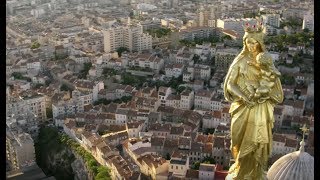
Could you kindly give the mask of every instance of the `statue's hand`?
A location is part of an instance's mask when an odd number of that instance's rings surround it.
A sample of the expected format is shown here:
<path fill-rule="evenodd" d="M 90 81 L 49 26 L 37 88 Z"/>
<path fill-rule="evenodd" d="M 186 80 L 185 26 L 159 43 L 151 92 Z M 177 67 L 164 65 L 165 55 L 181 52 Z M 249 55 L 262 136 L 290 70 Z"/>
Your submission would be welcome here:
<path fill-rule="evenodd" d="M 255 103 L 251 101 L 245 96 L 241 97 L 241 98 L 244 102 L 249 108 L 253 107 L 255 104 Z"/>
<path fill-rule="evenodd" d="M 263 103 L 267 100 L 271 98 L 268 96 L 266 97 L 262 97 L 258 99 L 258 103 Z"/>

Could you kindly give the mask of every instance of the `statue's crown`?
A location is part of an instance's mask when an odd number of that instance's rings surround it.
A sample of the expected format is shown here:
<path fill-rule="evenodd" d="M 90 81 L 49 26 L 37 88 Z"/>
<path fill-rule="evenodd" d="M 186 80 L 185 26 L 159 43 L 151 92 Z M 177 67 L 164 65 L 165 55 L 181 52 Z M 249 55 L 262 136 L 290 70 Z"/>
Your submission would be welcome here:
<path fill-rule="evenodd" d="M 258 20 L 256 21 L 258 22 L 254 25 L 250 25 L 248 22 L 244 25 L 243 26 L 245 32 L 250 33 L 259 33 L 263 32 L 263 28 L 264 29 L 262 21 Z"/>

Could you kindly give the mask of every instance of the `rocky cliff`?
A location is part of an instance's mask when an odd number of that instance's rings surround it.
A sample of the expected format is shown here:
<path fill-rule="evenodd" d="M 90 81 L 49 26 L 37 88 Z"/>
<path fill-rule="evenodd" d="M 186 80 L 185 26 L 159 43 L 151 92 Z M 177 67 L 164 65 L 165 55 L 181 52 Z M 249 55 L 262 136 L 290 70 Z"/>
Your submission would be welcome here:
<path fill-rule="evenodd" d="M 61 143 L 58 138 L 59 136 L 58 132 L 53 129 L 47 128 L 40 128 L 39 139 L 35 142 L 36 159 L 37 163 L 41 169 L 42 168 L 46 175 L 50 175 L 54 176 L 58 180 L 74 180 L 72 179 L 81 180 L 89 180 L 93 179 L 93 176 L 89 174 L 85 166 L 85 164 L 82 158 L 71 150 L 69 147 Z"/>

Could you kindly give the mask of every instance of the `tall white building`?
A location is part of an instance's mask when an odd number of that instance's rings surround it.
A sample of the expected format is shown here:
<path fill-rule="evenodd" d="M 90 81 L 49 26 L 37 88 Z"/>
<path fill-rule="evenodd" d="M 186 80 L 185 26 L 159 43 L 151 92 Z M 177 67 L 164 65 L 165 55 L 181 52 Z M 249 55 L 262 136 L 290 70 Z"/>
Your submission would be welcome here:
<path fill-rule="evenodd" d="M 202 27 L 202 26 L 206 26 L 208 25 L 208 21 L 210 13 L 210 11 L 206 10 L 205 9 L 203 6 L 201 6 L 198 13 L 199 22 L 199 26 Z"/>
<path fill-rule="evenodd" d="M 314 30 L 314 16 L 310 13 L 306 13 L 308 14 L 304 15 L 302 29 L 308 29 L 313 32 Z"/>
<path fill-rule="evenodd" d="M 203 6 L 201 6 L 198 10 L 198 26 L 202 27 L 204 26 L 215 27 L 215 20 L 219 13 L 219 7 L 216 3 L 215 5 Z"/>
<path fill-rule="evenodd" d="M 243 25 L 246 25 L 244 24 L 249 23 L 251 25 L 255 25 L 256 23 L 256 19 L 250 18 L 244 18 L 238 19 L 232 18 L 229 18 L 225 19 L 217 19 L 217 27 L 224 29 L 233 30 L 237 32 L 241 37 L 244 33 Z"/>
<path fill-rule="evenodd" d="M 104 37 L 104 51 L 108 53 L 116 50 L 121 47 L 125 47 L 129 49 L 131 51 L 139 51 L 143 50 L 152 49 L 152 36 L 148 34 L 143 33 L 143 29 L 141 25 L 134 26 L 130 25 L 128 26 L 117 26 L 109 28 L 103 31 Z"/>
<path fill-rule="evenodd" d="M 262 17 L 264 24 L 267 24 L 274 27 L 278 27 L 276 28 L 280 27 L 280 15 L 278 14 L 264 14 L 266 15 L 262 15 Z"/>

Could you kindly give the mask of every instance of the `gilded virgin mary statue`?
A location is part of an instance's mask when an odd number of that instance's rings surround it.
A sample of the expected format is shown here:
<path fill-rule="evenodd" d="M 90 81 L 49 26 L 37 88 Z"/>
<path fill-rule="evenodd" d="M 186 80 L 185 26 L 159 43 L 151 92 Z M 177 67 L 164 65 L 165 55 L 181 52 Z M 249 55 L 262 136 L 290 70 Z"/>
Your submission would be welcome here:
<path fill-rule="evenodd" d="M 243 39 L 243 49 L 230 66 L 224 82 L 224 95 L 227 101 L 231 102 L 230 112 L 231 116 L 231 152 L 235 162 L 230 168 L 226 179 L 249 180 L 257 180 L 266 179 L 265 171 L 266 171 L 268 159 L 272 150 L 272 131 L 274 120 L 274 106 L 283 101 L 283 93 L 281 83 L 279 78 L 280 74 L 273 64 L 272 58 L 266 50 L 264 43 L 264 29 L 262 23 L 258 22 L 255 26 L 248 25 L 244 26 L 245 32 Z"/>

